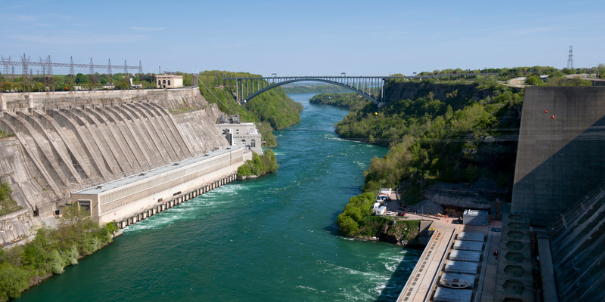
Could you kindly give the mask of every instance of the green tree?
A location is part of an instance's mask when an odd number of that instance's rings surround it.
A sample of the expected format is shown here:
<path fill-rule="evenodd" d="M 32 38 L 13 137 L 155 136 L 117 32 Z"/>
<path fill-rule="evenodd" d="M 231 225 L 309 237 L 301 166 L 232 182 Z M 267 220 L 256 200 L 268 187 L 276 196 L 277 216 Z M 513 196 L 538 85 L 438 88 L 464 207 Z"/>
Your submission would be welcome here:
<path fill-rule="evenodd" d="M 350 237 L 356 236 L 359 232 L 359 225 L 355 220 L 343 213 L 343 214 L 338 215 L 337 221 L 336 222 L 339 229 L 343 234 L 344 235 Z"/>
<path fill-rule="evenodd" d="M 526 81 L 524 82 L 528 85 L 538 85 L 543 83 L 539 76 L 535 75 L 530 75 L 532 76 L 527 77 Z"/>
<path fill-rule="evenodd" d="M 121 90 L 126 90 L 130 89 L 130 82 L 129 78 L 124 78 L 120 80 L 115 84 L 115 88 Z"/>
<path fill-rule="evenodd" d="M 11 298 L 16 298 L 20 297 L 21 292 L 28 288 L 28 284 L 29 274 L 26 270 L 21 268 L 17 268 L 7 262 L 0 263 L 0 301 L 7 301 Z"/>
<path fill-rule="evenodd" d="M 75 81 L 76 84 L 88 84 L 89 82 L 88 77 L 87 77 L 83 74 L 82 73 L 78 73 L 76 76 Z"/>

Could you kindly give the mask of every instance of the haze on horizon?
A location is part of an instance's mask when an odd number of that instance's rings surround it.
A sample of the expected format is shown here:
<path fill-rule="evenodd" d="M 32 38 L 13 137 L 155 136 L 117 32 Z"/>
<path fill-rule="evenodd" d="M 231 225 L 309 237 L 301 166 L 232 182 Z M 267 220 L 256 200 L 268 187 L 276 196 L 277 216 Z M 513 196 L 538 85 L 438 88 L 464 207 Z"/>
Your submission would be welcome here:
<path fill-rule="evenodd" d="M 88 64 L 92 56 L 94 64 L 106 64 L 109 58 L 113 65 L 137 65 L 142 60 L 143 72 L 173 71 L 194 72 L 208 70 L 244 71 L 269 76 L 273 73 L 280 75 L 339 75 L 343 71 L 349 75 L 385 75 L 395 73 L 410 75 L 414 72 L 451 68 L 474 69 L 541 65 L 564 68 L 567 62 L 569 46 L 574 45 L 574 67 L 593 67 L 605 62 L 603 57 L 605 25 L 605 2 L 599 0 L 573 1 L 386 1 L 371 2 L 354 0 L 350 1 L 185 1 L 173 2 L 151 1 L 118 1 L 92 2 L 88 1 L 24 0 L 4 3 L 0 16 L 0 55 L 17 62 L 24 53 L 34 61 L 51 56 L 53 62 L 68 63 L 71 55 L 76 63 Z"/>

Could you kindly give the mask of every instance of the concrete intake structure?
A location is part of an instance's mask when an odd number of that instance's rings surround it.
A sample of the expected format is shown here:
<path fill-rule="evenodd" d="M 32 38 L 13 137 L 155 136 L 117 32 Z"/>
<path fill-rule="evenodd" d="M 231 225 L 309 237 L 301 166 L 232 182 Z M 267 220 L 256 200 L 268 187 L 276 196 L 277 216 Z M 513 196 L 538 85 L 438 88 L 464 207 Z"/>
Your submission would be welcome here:
<path fill-rule="evenodd" d="M 133 213 L 144 209 L 171 198 L 196 189 L 217 179 L 223 179 L 227 175 L 233 176 L 244 159 L 244 149 L 227 147 L 227 148 L 211 152 L 202 156 L 190 158 L 176 163 L 164 166 L 80 191 L 72 194 L 72 201 L 89 208 L 93 219 L 100 223 L 106 223 L 115 220 L 121 220 Z"/>
<path fill-rule="evenodd" d="M 71 202 L 72 192 L 123 179 L 178 162 L 184 162 L 230 146 L 224 136 L 214 125 L 222 113 L 215 104 L 208 104 L 197 89 L 193 89 L 68 92 L 17 93 L 0 94 L 1 111 L 0 118 L 0 181 L 9 183 L 13 191 L 12 198 L 30 215 L 0 217 L 0 230 L 22 230 L 2 240 L 9 242 L 28 236 L 30 221 L 53 215 L 62 206 Z M 227 165 L 220 156 L 210 156 L 222 164 L 195 176 L 200 183 L 180 177 L 190 172 L 174 174 L 184 182 L 179 184 L 172 182 L 172 187 L 182 192 L 205 185 L 200 181 L 211 182 L 231 174 L 252 154 L 234 148 L 229 151 L 230 161 Z M 129 211 L 137 212 L 142 206 L 135 201 L 136 207 L 124 204 L 120 211 L 125 218 Z M 99 221 L 110 221 L 106 214 L 98 214 Z M 173 115 L 168 111 L 183 112 Z M 113 204 L 113 214 L 117 212 Z"/>

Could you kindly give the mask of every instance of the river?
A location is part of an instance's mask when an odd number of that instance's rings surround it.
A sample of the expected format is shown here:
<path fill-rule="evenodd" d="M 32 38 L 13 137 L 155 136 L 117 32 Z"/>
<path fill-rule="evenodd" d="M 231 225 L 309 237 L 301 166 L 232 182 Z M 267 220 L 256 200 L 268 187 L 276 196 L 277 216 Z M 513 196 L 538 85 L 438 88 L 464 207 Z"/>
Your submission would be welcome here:
<path fill-rule="evenodd" d="M 374 156 L 383 157 L 388 148 L 343 140 L 334 133 L 333 125 L 346 115 L 347 110 L 324 105 L 313 105 L 307 101 L 315 94 L 293 94 L 289 96 L 304 106 L 300 124 L 275 132 L 280 146 L 274 149 L 280 166 L 279 172 L 256 179 L 233 182 L 130 227 L 109 246 L 82 260 L 75 266 L 24 293 L 18 302 L 31 301 L 395 301 L 421 252 L 403 248 L 388 243 L 355 241 L 338 236 L 335 219 L 351 196 L 361 193 L 363 173 Z"/>

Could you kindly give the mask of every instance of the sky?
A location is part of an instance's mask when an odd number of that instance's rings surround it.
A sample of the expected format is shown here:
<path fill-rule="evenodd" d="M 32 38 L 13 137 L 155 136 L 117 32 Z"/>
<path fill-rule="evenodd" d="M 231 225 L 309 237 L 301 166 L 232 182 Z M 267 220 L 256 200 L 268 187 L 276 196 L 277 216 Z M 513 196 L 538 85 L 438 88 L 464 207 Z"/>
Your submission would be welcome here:
<path fill-rule="evenodd" d="M 397 73 L 410 75 L 414 72 L 440 70 L 450 68 L 472 69 L 535 66 L 567 67 L 569 47 L 573 45 L 574 67 L 593 67 L 605 62 L 605 0 L 571 1 L 515 1 L 415 1 L 397 0 L 393 1 L 267 0 L 260 1 L 222 0 L 140 1 L 0 0 L 0 55 L 16 61 L 24 54 L 33 61 L 45 60 L 49 55 L 54 63 L 69 63 L 72 56 L 74 63 L 89 64 L 92 57 L 94 64 L 107 64 L 109 59 L 113 65 L 142 65 L 145 73 L 165 71 L 200 72 L 206 70 L 219 70 L 248 72 L 265 76 L 334 76 L 344 72 L 348 75 L 381 76 Z M 68 69 L 53 69 L 54 74 L 68 74 Z"/>

